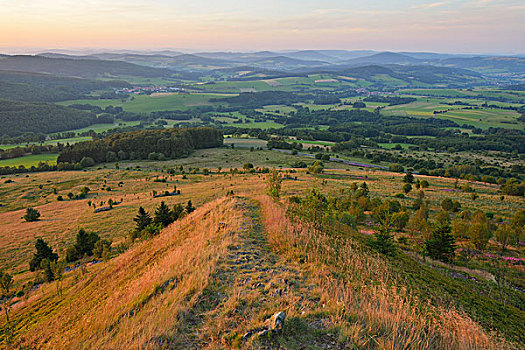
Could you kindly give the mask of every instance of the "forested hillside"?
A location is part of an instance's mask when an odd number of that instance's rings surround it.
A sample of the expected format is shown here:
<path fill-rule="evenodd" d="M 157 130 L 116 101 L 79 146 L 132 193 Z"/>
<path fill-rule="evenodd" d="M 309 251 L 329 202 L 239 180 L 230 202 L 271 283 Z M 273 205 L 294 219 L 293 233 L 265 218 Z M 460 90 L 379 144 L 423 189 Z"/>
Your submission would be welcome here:
<path fill-rule="evenodd" d="M 47 103 L 35 103 L 0 100 L 0 119 L 2 122 L 0 126 L 0 135 L 17 136 L 27 132 L 42 133 L 49 133 L 65 131 L 73 129 L 82 128 L 96 123 L 96 114 Z"/>

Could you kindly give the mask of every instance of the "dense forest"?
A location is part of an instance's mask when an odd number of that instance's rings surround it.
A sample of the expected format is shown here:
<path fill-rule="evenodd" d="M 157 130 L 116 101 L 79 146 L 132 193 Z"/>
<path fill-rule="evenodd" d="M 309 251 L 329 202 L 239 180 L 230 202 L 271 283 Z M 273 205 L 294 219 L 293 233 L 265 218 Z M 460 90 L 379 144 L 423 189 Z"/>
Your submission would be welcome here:
<path fill-rule="evenodd" d="M 223 133 L 216 129 L 203 127 L 185 129 L 173 128 L 169 129 L 137 131 L 111 135 L 103 139 L 77 143 L 63 150 L 58 157 L 57 163 L 79 163 L 85 167 L 97 163 L 109 162 L 128 159 L 141 159 L 160 160 L 168 158 L 174 159 L 187 156 L 195 149 L 218 147 L 223 144 Z"/>
<path fill-rule="evenodd" d="M 20 101 L 35 102 L 53 102 L 85 98 L 97 98 L 87 94 L 92 92 L 117 88 L 130 87 L 129 83 L 117 80 L 102 81 L 98 81 L 68 77 L 60 77 L 48 74 L 32 73 L 0 70 L 0 96 L 5 99 Z"/>
<path fill-rule="evenodd" d="M 65 131 L 89 126 L 96 123 L 97 119 L 95 114 L 48 103 L 40 103 L 20 102 L 16 101 L 0 100 L 0 119 L 2 123 L 0 127 L 0 135 L 16 136 L 21 135 L 27 132 L 40 133 L 51 133 Z"/>

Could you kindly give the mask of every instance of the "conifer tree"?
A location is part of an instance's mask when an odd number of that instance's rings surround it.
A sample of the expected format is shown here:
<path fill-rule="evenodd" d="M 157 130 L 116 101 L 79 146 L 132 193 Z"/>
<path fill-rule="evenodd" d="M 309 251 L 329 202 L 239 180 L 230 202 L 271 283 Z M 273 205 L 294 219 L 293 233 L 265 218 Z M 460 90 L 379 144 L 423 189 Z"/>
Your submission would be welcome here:
<path fill-rule="evenodd" d="M 50 261 L 56 261 L 58 258 L 58 254 L 54 253 L 52 249 L 43 239 L 39 238 L 36 242 L 35 247 L 37 252 L 33 256 L 32 260 L 30 262 L 30 271 L 34 271 L 40 268 L 41 262 L 42 260 L 46 259 Z"/>
<path fill-rule="evenodd" d="M 142 206 L 138 209 L 138 213 L 134 220 L 136 223 L 136 228 L 138 232 L 140 232 L 146 227 L 153 222 L 149 214 L 145 210 Z"/>
<path fill-rule="evenodd" d="M 195 206 L 194 208 L 190 199 L 187 204 L 186 208 L 185 208 L 188 213 L 188 214 L 193 212 L 195 210 Z"/>
<path fill-rule="evenodd" d="M 445 262 L 452 262 L 454 258 L 455 250 L 455 241 L 454 237 L 451 233 L 451 227 L 449 223 L 445 221 L 441 221 L 436 223 L 434 229 L 433 227 L 431 238 L 425 242 L 425 254 L 426 254 L 433 259 L 439 260 Z"/>
<path fill-rule="evenodd" d="M 164 227 L 168 226 L 170 224 L 174 221 L 172 212 L 169 208 L 165 203 L 163 200 L 157 209 L 156 208 L 154 221 L 160 224 Z"/>

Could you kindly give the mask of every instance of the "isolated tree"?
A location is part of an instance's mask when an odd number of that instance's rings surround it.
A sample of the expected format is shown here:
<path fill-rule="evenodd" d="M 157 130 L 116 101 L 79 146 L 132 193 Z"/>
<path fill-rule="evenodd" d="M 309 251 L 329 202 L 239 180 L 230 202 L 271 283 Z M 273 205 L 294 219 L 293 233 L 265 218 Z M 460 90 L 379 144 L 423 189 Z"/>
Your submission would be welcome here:
<path fill-rule="evenodd" d="M 136 223 L 136 229 L 139 233 L 140 232 L 147 226 L 152 223 L 152 220 L 149 214 L 145 210 L 142 206 L 139 208 L 137 216 L 133 219 Z"/>
<path fill-rule="evenodd" d="M 394 238 L 391 233 L 393 229 L 394 225 L 394 221 L 391 214 L 386 206 L 385 206 L 380 209 L 380 211 L 375 213 L 377 223 L 377 227 L 374 233 L 374 238 L 367 241 L 368 245 L 379 252 L 383 254 L 390 255 L 395 255 L 396 251 L 396 247 L 394 242 Z"/>
<path fill-rule="evenodd" d="M 280 196 L 281 187 L 282 181 L 282 176 L 274 167 L 268 179 L 268 183 L 267 190 L 268 194 L 275 199 L 279 198 Z"/>
<path fill-rule="evenodd" d="M 434 259 L 439 260 L 445 262 L 452 262 L 454 258 L 455 248 L 455 241 L 454 237 L 451 233 L 451 228 L 448 222 L 436 222 L 432 230 L 430 239 L 425 242 L 425 254 Z"/>
<path fill-rule="evenodd" d="M 412 173 L 412 171 L 411 173 L 410 171 L 406 173 L 403 179 L 403 183 L 404 182 L 408 184 L 412 184 L 414 181 L 414 177 Z"/>
<path fill-rule="evenodd" d="M 369 195 L 369 190 L 368 186 L 366 182 L 363 182 L 359 187 L 357 190 L 355 197 L 357 198 L 362 197 L 368 197 Z M 364 207 L 363 209 L 365 209 Z"/>
<path fill-rule="evenodd" d="M 441 208 L 446 211 L 451 211 L 453 207 L 453 201 L 449 198 L 445 198 L 441 203 Z"/>
<path fill-rule="evenodd" d="M 155 211 L 154 222 L 162 225 L 162 227 L 166 227 L 174 221 L 173 219 L 173 215 L 171 211 L 164 201 L 162 201 Z"/>
<path fill-rule="evenodd" d="M 31 222 L 38 221 L 41 215 L 37 209 L 31 208 L 27 208 L 26 211 L 25 215 L 23 217 L 26 222 Z"/>
<path fill-rule="evenodd" d="M 73 246 L 68 248 L 66 252 L 66 261 L 71 262 L 80 259 L 87 255 L 88 256 L 93 255 L 93 250 L 96 242 L 100 240 L 100 237 L 95 233 L 87 233 L 84 229 L 80 229 L 76 237 L 76 242 Z"/>
<path fill-rule="evenodd" d="M 319 174 L 323 172 L 324 168 L 324 166 L 322 162 L 316 161 L 309 167 L 308 166 L 308 171 L 314 174 Z"/>
<path fill-rule="evenodd" d="M 429 182 L 426 180 L 422 180 L 420 183 L 421 188 L 425 188 L 429 187 Z"/>
<path fill-rule="evenodd" d="M 405 183 L 403 187 L 403 191 L 406 195 L 407 194 L 412 190 L 412 186 L 408 183 L 407 183 L 406 184 Z"/>
<path fill-rule="evenodd" d="M 35 243 L 36 253 L 34 253 L 33 257 L 29 263 L 31 272 L 40 269 L 41 264 L 42 260 L 46 259 L 49 261 L 56 261 L 58 258 L 58 254 L 54 253 L 51 247 L 43 239 L 39 238 Z"/>

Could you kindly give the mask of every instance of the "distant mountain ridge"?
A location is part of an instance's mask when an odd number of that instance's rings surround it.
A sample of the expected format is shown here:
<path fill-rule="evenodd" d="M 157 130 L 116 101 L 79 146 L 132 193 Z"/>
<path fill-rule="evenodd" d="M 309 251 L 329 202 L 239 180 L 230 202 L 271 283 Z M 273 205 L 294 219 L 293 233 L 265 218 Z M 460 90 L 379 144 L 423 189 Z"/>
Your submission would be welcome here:
<path fill-rule="evenodd" d="M 96 59 L 89 59 L 79 58 L 75 59 L 69 58 L 52 58 L 39 56 L 19 55 L 5 57 L 0 58 L 0 70 L 7 70 L 38 73 L 46 73 L 61 76 L 68 76 L 94 79 L 102 77 L 107 77 L 123 75 L 129 75 L 145 77 L 170 77 L 174 72 L 166 69 L 149 67 L 121 61 L 111 61 Z"/>

